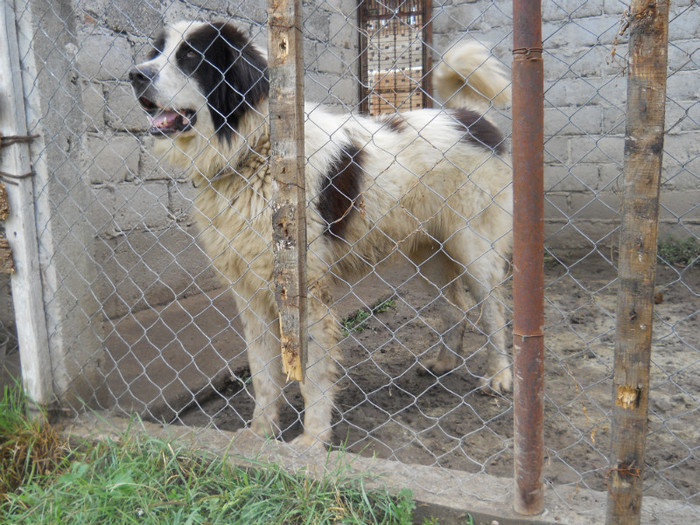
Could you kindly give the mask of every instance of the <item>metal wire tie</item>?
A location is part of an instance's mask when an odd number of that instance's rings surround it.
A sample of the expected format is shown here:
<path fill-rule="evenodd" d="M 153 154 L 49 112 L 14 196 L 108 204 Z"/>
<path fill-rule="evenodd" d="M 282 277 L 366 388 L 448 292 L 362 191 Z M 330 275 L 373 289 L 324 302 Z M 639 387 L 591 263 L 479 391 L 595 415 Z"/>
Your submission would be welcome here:
<path fill-rule="evenodd" d="M 39 137 L 40 135 L 37 134 L 25 136 L 17 136 L 19 135 L 11 136 L 4 136 L 0 132 L 0 148 L 12 145 L 18 143 L 23 143 L 30 142 L 34 139 Z"/>
<path fill-rule="evenodd" d="M 0 133 L 0 149 L 18 143 L 27 143 L 41 136 L 37 134 L 24 136 L 15 135 L 13 136 L 5 136 Z M 0 177 L 7 179 L 21 180 L 22 179 L 28 178 L 34 175 L 33 171 L 23 174 L 11 174 L 6 172 L 0 171 Z M 12 184 L 18 184 L 11 180 L 7 181 Z"/>

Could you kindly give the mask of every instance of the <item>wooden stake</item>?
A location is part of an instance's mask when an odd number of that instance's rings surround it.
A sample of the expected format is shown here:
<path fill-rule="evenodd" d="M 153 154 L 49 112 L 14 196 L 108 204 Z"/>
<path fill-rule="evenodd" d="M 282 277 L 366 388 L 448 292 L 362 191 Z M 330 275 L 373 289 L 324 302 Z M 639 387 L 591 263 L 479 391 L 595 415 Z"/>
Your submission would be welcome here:
<path fill-rule="evenodd" d="M 660 183 L 663 152 L 667 68 L 668 0 L 633 0 L 630 9 L 630 34 L 628 67 L 627 114 L 620 242 L 619 281 L 613 387 L 611 468 L 608 475 L 607 525 L 639 524 L 641 517 L 642 486 L 645 463 L 644 453 L 647 428 L 651 343 Z"/>
<path fill-rule="evenodd" d="M 22 78 L 24 74 L 30 74 L 34 67 L 20 61 L 21 54 L 19 47 L 18 23 L 13 10 L 14 2 L 0 2 L 0 92 L 3 98 L 3 109 L 0 113 L 0 135 L 5 137 L 0 152 L 0 171 L 6 184 L 9 212 L 5 228 L 14 261 L 14 271 L 11 277 L 13 303 L 17 329 L 23 384 L 29 400 L 29 408 L 32 415 L 42 420 L 53 395 L 52 369 L 42 285 L 44 275 L 40 266 L 35 215 L 35 203 L 32 172 L 32 161 L 28 141 L 37 137 L 27 137 L 27 116 Z M 27 15 L 19 25 L 28 23 Z"/>
<path fill-rule="evenodd" d="M 301 26 L 301 0 L 268 0 L 269 30 L 268 62 L 270 79 L 269 109 L 270 113 L 270 140 L 271 146 L 270 163 L 271 175 L 276 182 L 277 192 L 273 199 L 273 241 L 275 254 L 274 281 L 276 298 L 279 310 L 280 336 L 283 368 L 288 378 L 303 381 L 306 362 L 307 330 L 306 293 L 306 254 L 304 148 L 303 62 Z"/>

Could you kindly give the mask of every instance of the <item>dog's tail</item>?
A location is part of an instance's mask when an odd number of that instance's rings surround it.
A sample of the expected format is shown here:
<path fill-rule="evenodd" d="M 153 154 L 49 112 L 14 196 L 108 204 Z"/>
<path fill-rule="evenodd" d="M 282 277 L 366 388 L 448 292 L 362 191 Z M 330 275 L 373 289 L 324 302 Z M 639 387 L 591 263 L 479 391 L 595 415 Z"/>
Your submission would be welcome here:
<path fill-rule="evenodd" d="M 510 81 L 505 69 L 497 59 L 493 57 L 489 49 L 475 41 L 471 40 L 459 42 L 446 52 L 433 72 L 433 86 L 435 91 L 444 102 L 447 107 L 459 108 L 475 104 L 485 105 L 507 106 L 511 100 L 511 92 Z"/>

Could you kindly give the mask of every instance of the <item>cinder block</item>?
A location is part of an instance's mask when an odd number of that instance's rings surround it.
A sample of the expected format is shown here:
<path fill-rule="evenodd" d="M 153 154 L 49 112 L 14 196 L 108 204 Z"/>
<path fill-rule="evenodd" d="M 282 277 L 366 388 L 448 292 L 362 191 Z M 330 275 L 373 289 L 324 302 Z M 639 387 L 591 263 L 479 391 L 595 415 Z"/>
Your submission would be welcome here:
<path fill-rule="evenodd" d="M 580 192 L 571 193 L 569 201 L 570 216 L 574 220 L 588 219 L 599 221 L 613 220 L 618 218 L 620 206 L 620 195 L 616 193 L 608 191 L 601 191 L 599 192 Z"/>
<path fill-rule="evenodd" d="M 174 166 L 168 163 L 167 160 L 156 155 L 153 150 L 153 144 L 157 139 L 149 135 L 140 135 L 138 138 L 143 147 L 140 160 L 138 176 L 139 180 L 149 180 L 182 181 L 187 179 L 187 174 L 188 166 Z"/>
<path fill-rule="evenodd" d="M 672 74 L 677 71 L 698 71 L 700 68 L 700 61 L 695 57 L 695 53 L 700 47 L 700 39 L 692 39 L 690 40 L 678 40 L 669 42 L 668 53 L 668 64 L 669 70 Z"/>
<path fill-rule="evenodd" d="M 621 15 L 627 10 L 629 6 L 629 2 L 622 0 L 603 0 L 603 10 L 606 14 L 611 15 Z"/>
<path fill-rule="evenodd" d="M 550 21 L 554 20 L 573 19 L 578 19 L 584 17 L 598 16 L 602 14 L 602 5 L 598 2 L 582 2 L 579 0 L 561 0 L 556 2 L 544 2 L 542 6 L 542 19 Z"/>
<path fill-rule="evenodd" d="M 595 45 L 598 41 L 599 35 L 583 25 L 584 20 L 578 19 L 571 22 L 558 23 L 547 22 L 543 23 L 543 45 L 549 50 L 553 50 L 568 49 L 574 47 L 590 47 Z"/>
<path fill-rule="evenodd" d="M 662 190 L 660 196 L 660 219 L 668 221 L 669 217 L 678 222 L 684 222 L 700 224 L 700 206 L 697 205 L 700 203 L 700 190 L 697 189 L 697 177 L 695 188 L 689 188 L 682 191 L 666 191 Z"/>
<path fill-rule="evenodd" d="M 306 9 L 304 14 L 303 27 L 306 38 L 316 40 L 322 42 L 327 42 L 330 35 L 330 14 L 321 8 L 318 3 L 306 4 Z"/>
<path fill-rule="evenodd" d="M 700 99 L 700 71 L 696 70 L 690 71 L 678 71 L 671 75 L 667 80 L 667 92 L 671 98 L 677 101 L 696 101 Z"/>
<path fill-rule="evenodd" d="M 544 119 L 546 136 L 557 135 L 599 135 L 602 129 L 603 108 L 599 105 L 590 105 L 575 107 L 546 107 Z"/>
<path fill-rule="evenodd" d="M 544 151 L 545 149 L 545 163 L 561 163 L 567 165 L 569 164 L 570 154 L 569 150 L 570 148 L 570 138 L 561 136 L 551 136 L 545 138 Z"/>
<path fill-rule="evenodd" d="M 125 78 L 133 63 L 131 47 L 126 38 L 106 31 L 96 29 L 93 33 L 86 35 L 79 45 L 76 60 L 76 67 L 83 78 L 91 80 L 117 80 Z"/>
<path fill-rule="evenodd" d="M 89 181 L 93 184 L 102 183 L 118 183 L 134 177 L 139 171 L 140 143 L 136 137 L 124 134 L 110 136 L 98 135 L 88 135 L 86 148 L 88 154 L 87 163 Z"/>
<path fill-rule="evenodd" d="M 98 282 L 93 288 L 103 306 L 104 313 L 110 318 L 167 303 L 195 288 L 199 290 L 208 290 L 220 285 L 211 267 L 211 262 L 196 241 L 196 231 L 190 227 L 176 226 L 163 231 L 132 231 L 122 235 L 99 238 L 96 245 L 95 259 L 100 270 Z"/>
<path fill-rule="evenodd" d="M 128 230 L 139 227 L 154 228 L 164 228 L 171 222 L 168 207 L 169 202 L 167 184 L 159 182 L 148 182 L 143 184 L 118 184 L 115 196 L 115 218 L 119 230 Z"/>
<path fill-rule="evenodd" d="M 566 182 L 567 189 L 572 192 L 595 191 L 599 191 L 601 179 L 600 171 L 597 163 L 580 163 L 575 165 L 570 169 L 568 178 Z"/>
<path fill-rule="evenodd" d="M 571 140 L 570 145 L 571 159 L 572 165 L 583 162 L 588 163 L 606 163 L 622 159 L 624 150 L 624 137 L 620 136 L 590 136 L 586 135 L 577 137 Z"/>
<path fill-rule="evenodd" d="M 95 227 L 100 231 L 110 234 L 117 234 L 138 229 L 165 228 L 171 221 L 168 208 L 169 203 L 167 183 L 161 182 L 150 182 L 142 184 L 130 183 L 108 184 L 92 189 L 101 207 L 95 210 L 92 219 L 96 221 Z"/>
<path fill-rule="evenodd" d="M 619 134 L 624 134 L 626 125 L 626 105 L 623 103 L 619 105 L 605 105 L 602 117 L 602 132 L 608 134 L 612 133 Z"/>
<path fill-rule="evenodd" d="M 190 216 L 192 212 L 194 198 L 203 190 L 200 188 L 195 188 L 189 181 L 182 181 L 173 183 L 169 185 L 169 208 L 171 216 L 178 222 L 183 222 L 187 223 L 191 222 Z"/>
<path fill-rule="evenodd" d="M 154 27 L 159 27 L 162 23 L 162 18 L 159 8 L 159 3 L 147 2 L 140 0 L 121 0 L 118 2 L 108 2 L 105 14 L 105 19 L 109 28 L 121 33 L 128 33 L 147 34 L 152 31 Z"/>
<path fill-rule="evenodd" d="M 688 132 L 666 135 L 664 139 L 664 151 L 676 162 L 682 163 L 684 169 L 696 174 L 700 174 L 700 132 Z"/>
<path fill-rule="evenodd" d="M 669 192 L 693 191 L 700 187 L 700 173 L 697 168 L 700 162 L 695 162 L 696 170 L 690 170 L 682 165 L 671 165 L 667 155 L 664 159 L 664 165 L 662 179 L 662 193 Z M 700 201 L 695 202 L 700 203 Z"/>
<path fill-rule="evenodd" d="M 110 84 L 106 92 L 106 97 L 105 120 L 108 126 L 114 130 L 121 131 L 142 132 L 146 130 L 148 126 L 148 121 L 145 113 L 139 105 L 130 85 L 126 83 Z"/>
<path fill-rule="evenodd" d="M 104 109 L 106 104 L 102 84 L 89 82 L 84 82 L 82 92 L 81 92 L 85 123 L 87 132 L 103 131 L 105 124 Z"/>
<path fill-rule="evenodd" d="M 674 94 L 669 94 L 669 98 L 666 105 L 666 121 L 665 128 L 667 133 L 672 134 L 676 134 L 686 131 L 697 131 L 700 127 L 700 103 L 692 104 L 688 108 L 688 104 L 682 101 L 676 101 L 673 97 Z"/>
<path fill-rule="evenodd" d="M 605 104 L 610 104 L 608 102 L 597 100 L 601 83 L 601 80 L 597 78 L 584 78 L 576 77 L 572 78 L 545 79 L 545 99 L 547 104 L 554 107 L 581 106 L 594 103 Z"/>
<path fill-rule="evenodd" d="M 622 160 L 617 160 L 619 161 L 607 163 L 600 163 L 599 166 L 600 183 L 597 189 L 609 191 L 617 191 L 619 188 L 619 178 L 623 173 L 623 165 Z"/>
<path fill-rule="evenodd" d="M 680 4 L 674 6 L 675 2 L 671 4 L 672 8 L 669 17 L 668 37 L 669 41 L 696 39 L 700 38 L 700 24 L 698 23 L 697 12 L 695 10 L 695 16 L 693 16 L 693 10 L 689 10 L 685 13 L 687 7 Z M 681 15 L 673 17 L 671 13 Z"/>

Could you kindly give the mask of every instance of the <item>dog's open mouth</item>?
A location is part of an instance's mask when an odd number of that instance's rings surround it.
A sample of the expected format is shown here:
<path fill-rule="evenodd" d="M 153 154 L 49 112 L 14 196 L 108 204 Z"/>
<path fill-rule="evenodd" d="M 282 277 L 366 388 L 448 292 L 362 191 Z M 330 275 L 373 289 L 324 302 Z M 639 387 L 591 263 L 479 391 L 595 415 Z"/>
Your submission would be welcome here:
<path fill-rule="evenodd" d="M 196 118 L 195 110 L 185 109 L 162 108 L 146 97 L 140 97 L 139 102 L 149 115 L 149 121 L 150 125 L 149 132 L 154 135 L 170 135 L 183 132 L 189 130 L 194 125 Z"/>

